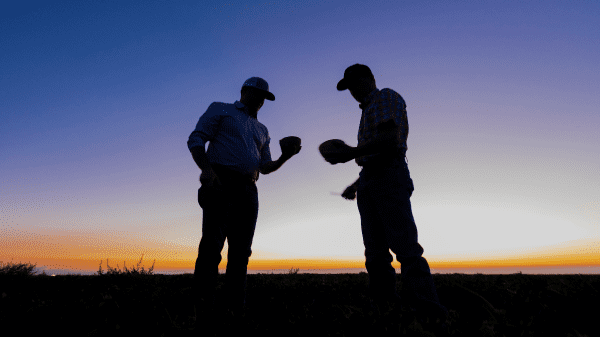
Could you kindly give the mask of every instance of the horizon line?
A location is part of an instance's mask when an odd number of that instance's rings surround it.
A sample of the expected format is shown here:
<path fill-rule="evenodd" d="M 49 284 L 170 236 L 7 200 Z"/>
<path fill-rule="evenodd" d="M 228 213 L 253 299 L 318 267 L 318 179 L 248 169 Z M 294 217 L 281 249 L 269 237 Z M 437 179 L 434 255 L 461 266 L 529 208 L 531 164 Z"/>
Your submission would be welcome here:
<path fill-rule="evenodd" d="M 511 275 L 515 274 L 546 275 L 600 275 L 600 266 L 589 266 L 575 267 L 569 266 L 543 267 L 534 267 L 521 266 L 517 267 L 495 268 L 449 268 L 445 269 L 431 268 L 431 275 L 441 274 L 446 275 L 454 274 L 473 275 L 477 274 L 488 275 Z M 291 273 L 304 274 L 358 274 L 363 273 L 368 274 L 366 268 L 345 268 L 323 269 L 292 269 L 248 269 L 248 275 L 257 274 L 287 274 Z M 35 273 L 34 276 L 46 274 L 48 276 L 57 276 L 74 275 L 91 276 L 99 274 L 97 270 L 48 269 L 44 269 Z M 153 270 L 152 275 L 194 275 L 194 268 L 188 268 L 186 269 L 167 269 Z M 224 268 L 218 268 L 219 275 L 225 275 L 226 269 Z M 394 268 L 397 274 L 401 274 L 401 268 Z M 107 274 L 108 270 L 103 270 L 103 274 Z"/>
<path fill-rule="evenodd" d="M 489 260 L 436 261 L 436 259 L 428 259 L 430 270 L 444 273 L 459 270 L 469 272 L 479 270 L 487 270 L 494 273 L 510 270 L 540 270 L 565 269 L 593 269 L 600 273 L 600 266 L 599 259 L 564 258 L 560 259 L 544 260 L 533 258 L 529 259 Z M 102 263 L 113 259 L 105 259 L 98 264 L 97 260 L 85 259 L 35 259 L 39 264 L 28 263 L 41 273 L 47 271 L 51 272 L 85 273 L 97 273 L 100 268 L 104 274 L 110 269 L 124 272 L 128 270 L 148 271 L 152 268 L 153 273 L 194 272 L 195 259 L 172 261 L 163 261 L 160 266 L 156 266 L 156 259 L 151 263 L 146 262 L 130 265 L 118 263 Z M 351 259 L 306 259 L 251 260 L 248 264 L 248 273 L 255 273 L 261 271 L 285 271 L 292 270 L 321 272 L 339 270 L 365 270 L 365 260 Z M 227 260 L 223 259 L 218 267 L 219 271 L 226 270 Z M 390 264 L 396 269 L 401 269 L 401 263 L 394 261 Z M 0 265 L 5 266 L 11 264 L 19 264 L 7 262 Z M 127 262 L 121 259 L 120 262 Z"/>
<path fill-rule="evenodd" d="M 576 256 L 564 256 L 549 258 L 532 257 L 489 259 L 455 259 L 447 258 L 442 260 L 437 258 L 426 258 L 430 267 L 437 269 L 462 268 L 496 268 L 519 267 L 575 267 L 600 266 L 600 259 L 592 257 Z M 312 269 L 332 269 L 365 268 L 365 259 L 355 259 L 341 258 L 337 259 L 327 258 L 287 258 L 285 259 L 250 259 L 247 269 L 287 269 L 291 268 Z M 32 264 L 31 259 L 46 267 L 57 266 L 68 267 L 66 263 L 83 267 L 96 269 L 100 266 L 114 268 L 122 263 L 125 268 L 127 259 L 108 258 L 100 260 L 100 265 L 97 259 L 83 258 L 74 259 L 46 258 L 29 258 L 27 263 L 0 260 L 0 265 L 15 264 Z M 140 266 L 140 261 L 127 269 L 132 269 L 134 265 L 147 269 L 154 263 L 154 269 L 188 269 L 195 265 L 195 259 L 159 260 L 160 267 L 156 266 L 157 259 L 153 259 L 151 263 L 147 260 Z M 219 264 L 219 268 L 225 268 L 228 260 L 224 257 Z M 399 261 L 393 260 L 391 265 L 400 265 Z M 109 263 L 110 259 L 117 262 Z"/>

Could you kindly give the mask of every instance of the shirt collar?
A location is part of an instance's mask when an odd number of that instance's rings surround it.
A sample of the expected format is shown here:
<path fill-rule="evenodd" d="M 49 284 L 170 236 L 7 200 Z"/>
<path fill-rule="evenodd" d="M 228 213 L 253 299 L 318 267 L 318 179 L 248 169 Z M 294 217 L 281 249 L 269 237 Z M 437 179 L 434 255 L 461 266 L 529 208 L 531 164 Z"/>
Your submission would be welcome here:
<path fill-rule="evenodd" d="M 247 107 L 241 102 L 236 100 L 234 104 L 237 109 L 242 111 L 243 113 L 251 117 L 255 118 L 257 117 L 251 116 L 250 116 L 250 112 L 249 114 Z"/>
<path fill-rule="evenodd" d="M 372 92 L 367 95 L 363 103 L 361 104 L 359 104 L 359 108 L 363 109 L 367 107 L 368 107 L 371 102 L 375 97 L 379 91 L 378 87 L 377 89 L 376 87 Z"/>
<path fill-rule="evenodd" d="M 246 109 L 245 105 L 241 102 L 236 100 L 234 104 L 236 108 L 241 109 L 239 110 L 243 110 L 245 111 Z"/>

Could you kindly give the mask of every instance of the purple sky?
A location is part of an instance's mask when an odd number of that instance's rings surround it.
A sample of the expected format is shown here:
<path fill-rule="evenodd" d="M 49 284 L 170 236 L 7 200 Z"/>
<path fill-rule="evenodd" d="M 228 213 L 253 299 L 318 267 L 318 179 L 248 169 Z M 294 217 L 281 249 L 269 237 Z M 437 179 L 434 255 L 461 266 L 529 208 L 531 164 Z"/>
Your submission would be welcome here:
<path fill-rule="evenodd" d="M 357 62 L 370 66 L 379 89 L 392 88 L 406 100 L 410 128 L 407 157 L 415 188 L 411 201 L 424 256 L 429 260 L 471 256 L 508 256 L 567 242 L 600 253 L 599 111 L 600 103 L 600 4 L 596 1 L 308 1 L 297 2 L 191 1 L 176 3 L 148 1 L 121 2 L 23 1 L 0 5 L 0 234 L 4 239 L 36 237 L 36 243 L 68 255 L 74 244 L 82 248 L 68 256 L 104 259 L 130 252 L 136 256 L 152 248 L 183 259 L 195 259 L 201 234 L 201 210 L 196 200 L 200 172 L 185 145 L 200 116 L 213 101 L 232 103 L 238 99 L 242 83 L 251 76 L 264 77 L 277 101 L 266 101 L 257 117 L 269 129 L 273 160 L 279 157 L 278 139 L 292 135 L 302 137 L 302 151 L 277 171 L 258 180 L 260 207 L 251 259 L 288 257 L 365 259 L 357 203 L 336 196 L 357 178 L 360 168 L 353 162 L 331 166 L 317 153 L 319 143 L 336 137 L 355 147 L 361 110 L 348 91 L 338 92 L 335 87 L 347 67 Z M 25 252 L 0 247 L 0 260 L 20 260 Z"/>

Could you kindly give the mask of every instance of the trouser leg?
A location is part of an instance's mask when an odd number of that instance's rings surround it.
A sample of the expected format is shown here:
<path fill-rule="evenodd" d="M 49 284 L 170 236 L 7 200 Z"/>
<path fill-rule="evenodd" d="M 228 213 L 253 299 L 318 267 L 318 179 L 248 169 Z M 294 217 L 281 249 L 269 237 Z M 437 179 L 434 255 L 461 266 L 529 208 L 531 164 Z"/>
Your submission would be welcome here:
<path fill-rule="evenodd" d="M 227 235 L 226 231 L 227 227 L 227 215 L 221 193 L 216 190 L 211 188 L 201 187 L 198 193 L 199 204 L 203 209 L 202 236 L 199 246 L 198 255 L 195 266 L 194 277 L 197 300 L 206 309 L 213 308 L 215 300 L 215 291 L 218 274 L 218 266 L 222 259 L 221 253 Z"/>
<path fill-rule="evenodd" d="M 247 267 L 252 252 L 251 247 L 255 230 L 258 212 L 258 197 L 255 185 L 249 185 L 243 187 L 240 193 L 240 199 L 230 225 L 230 229 L 228 235 L 228 260 L 226 272 L 226 287 L 228 303 L 231 310 L 238 311 L 244 307 L 245 303 L 246 289 Z"/>
<path fill-rule="evenodd" d="M 369 277 L 369 288 L 371 297 L 377 302 L 383 302 L 397 297 L 396 288 L 396 274 L 394 269 L 391 264 L 393 259 L 389 251 L 389 247 L 385 237 L 385 233 L 381 219 L 378 214 L 374 212 L 375 206 L 371 197 L 368 193 L 368 191 L 357 191 L 357 203 L 361 219 L 361 228 L 365 250 L 365 256 L 366 260 L 365 264 Z"/>
<path fill-rule="evenodd" d="M 432 307 L 441 307 L 434 282 L 427 262 L 424 257 L 419 257 L 417 258 L 399 258 L 399 262 L 401 263 L 401 270 L 403 289 L 406 295 L 408 301 L 413 303 L 418 306 Z"/>
<path fill-rule="evenodd" d="M 423 306 L 428 308 L 437 307 L 443 311 L 447 309 L 440 304 L 428 263 L 422 255 L 424 250 L 418 242 L 418 234 L 416 224 L 412 212 L 410 197 L 414 189 L 411 179 L 407 176 L 400 178 L 397 186 L 390 177 L 390 187 L 394 188 L 378 195 L 379 214 L 381 214 L 390 248 L 396 255 L 397 260 L 401 263 L 401 274 L 403 287 L 402 292 L 407 301 L 417 306 Z"/>
<path fill-rule="evenodd" d="M 361 220 L 364 212 L 367 216 L 367 223 L 380 221 L 387 248 L 392 250 L 401 264 L 401 271 L 403 287 L 402 293 L 407 301 L 419 305 L 432 305 L 446 310 L 439 302 L 437 293 L 427 261 L 422 256 L 424 250 L 418 242 L 418 235 L 416 225 L 412 213 L 410 198 L 414 189 L 413 185 L 406 167 L 398 166 L 387 169 L 383 169 L 376 174 L 366 175 L 367 179 L 358 186 L 362 186 L 363 203 L 360 202 L 361 190 L 357 191 L 357 196 L 359 204 L 359 211 L 362 205 Z M 380 247 L 371 259 L 382 260 L 376 256 L 384 254 Z M 379 247 L 383 245 L 380 241 L 371 245 Z M 367 242 L 375 240 L 364 240 L 367 248 Z M 376 236 L 367 232 L 366 235 Z M 366 250 L 367 262 L 369 258 Z M 391 261 L 391 256 L 387 259 Z"/>

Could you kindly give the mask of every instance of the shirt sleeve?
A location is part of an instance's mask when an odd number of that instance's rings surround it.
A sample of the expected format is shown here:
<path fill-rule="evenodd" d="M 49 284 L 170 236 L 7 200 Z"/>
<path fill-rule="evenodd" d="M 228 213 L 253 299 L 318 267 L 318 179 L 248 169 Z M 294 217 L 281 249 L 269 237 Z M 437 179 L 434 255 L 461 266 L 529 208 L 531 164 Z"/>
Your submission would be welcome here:
<path fill-rule="evenodd" d="M 187 142 L 188 149 L 191 151 L 193 147 L 197 147 L 201 146 L 205 148 L 206 142 L 211 141 L 217 133 L 219 124 L 221 117 L 218 113 L 217 104 L 216 102 L 213 102 L 208 108 L 204 114 L 200 117 L 195 129 L 190 135 Z"/>
<path fill-rule="evenodd" d="M 270 137 L 268 137 L 266 142 L 263 146 L 261 150 L 260 165 L 260 167 L 262 167 L 266 164 L 272 161 L 270 149 Z"/>
<path fill-rule="evenodd" d="M 399 94 L 392 90 L 385 90 L 384 109 L 384 115 L 381 121 L 384 122 L 388 121 L 393 120 L 398 128 L 399 132 L 399 139 L 405 143 L 408 135 L 408 125 L 407 118 L 406 105 L 404 100 Z"/>

